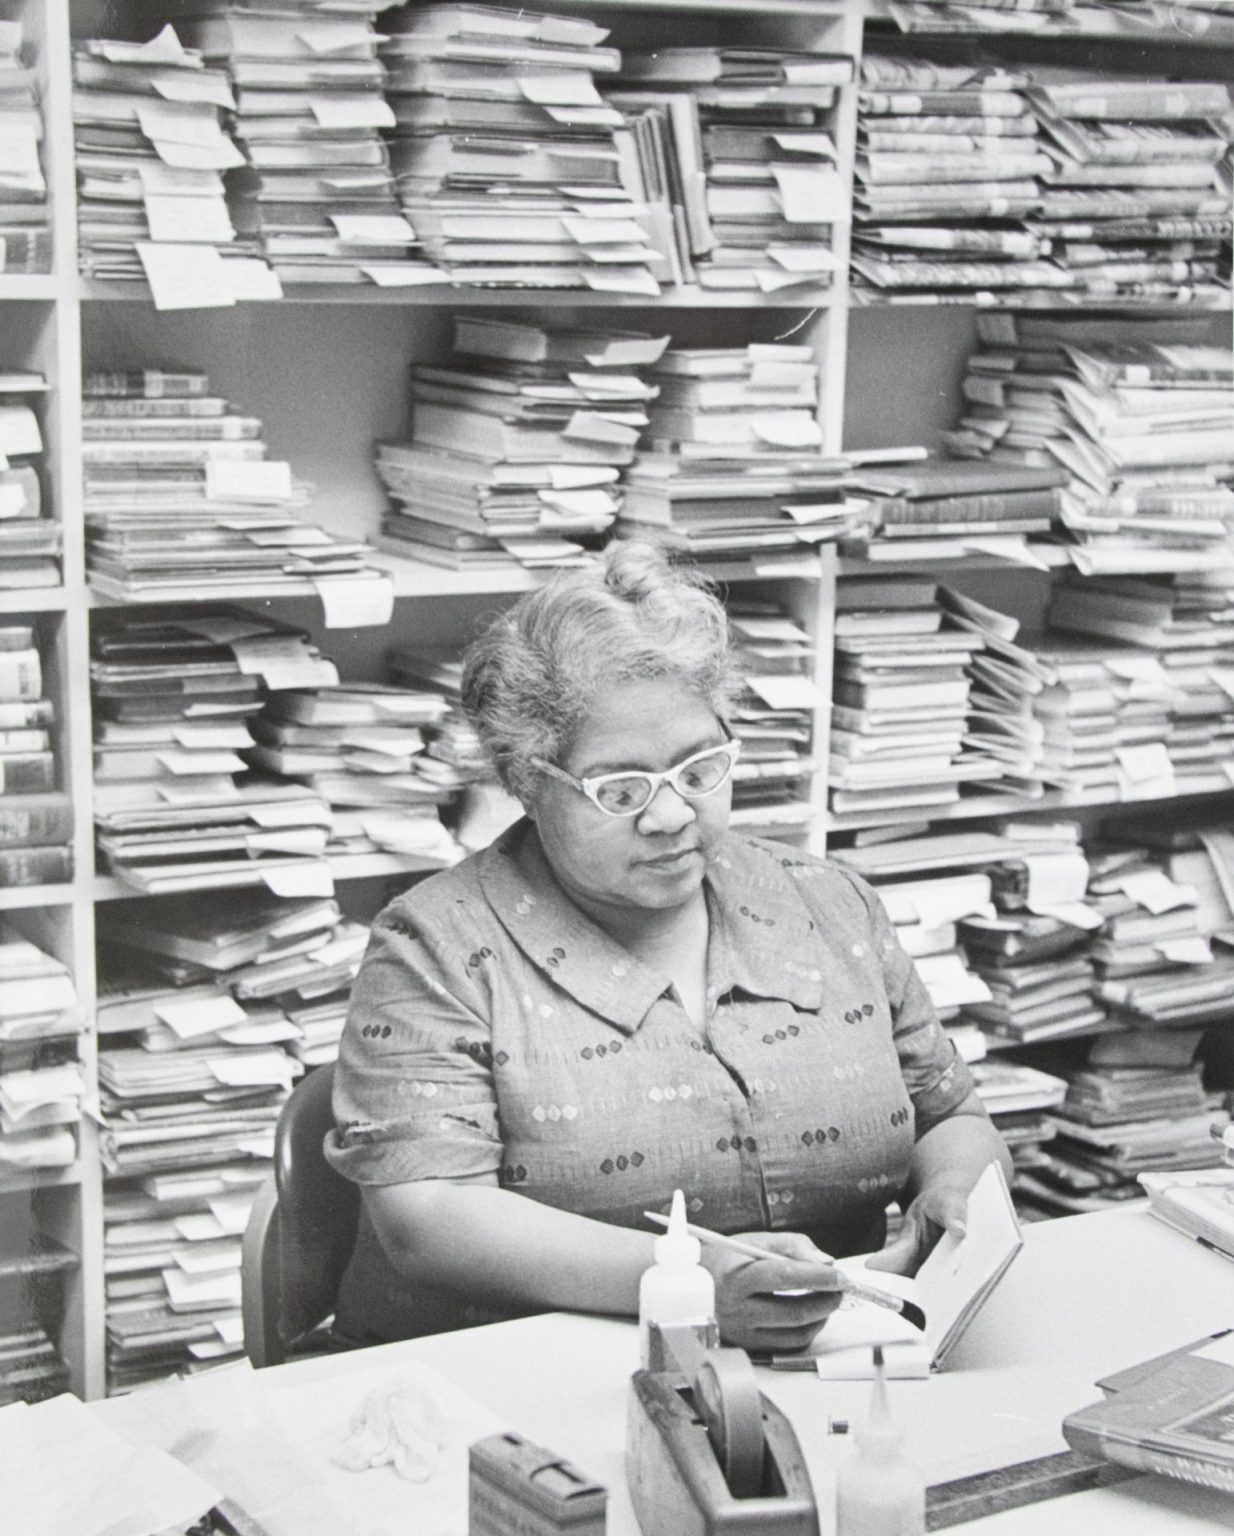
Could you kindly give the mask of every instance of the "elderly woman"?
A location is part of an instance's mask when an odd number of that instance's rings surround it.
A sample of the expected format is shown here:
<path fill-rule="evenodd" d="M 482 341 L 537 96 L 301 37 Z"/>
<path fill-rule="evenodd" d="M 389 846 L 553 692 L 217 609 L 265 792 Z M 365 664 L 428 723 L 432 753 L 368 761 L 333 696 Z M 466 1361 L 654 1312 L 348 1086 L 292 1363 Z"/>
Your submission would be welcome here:
<path fill-rule="evenodd" d="M 380 913 L 354 995 L 336 1076 L 331 1162 L 364 1189 L 360 1232 L 338 1302 L 338 1332 L 365 1344 L 545 1308 L 632 1315 L 654 1237 L 644 1211 L 665 1209 L 678 1186 L 698 1223 L 751 1238 L 784 1258 L 751 1260 L 706 1247 L 722 1332 L 730 1341 L 759 1349 L 803 1347 L 837 1304 L 836 1272 L 825 1256 L 877 1248 L 884 1240 L 884 1207 L 896 1197 L 908 1206 L 903 1232 L 876 1260 L 883 1268 L 912 1270 L 943 1228 L 962 1228 L 965 1197 L 983 1167 L 1007 1155 L 877 898 L 860 879 L 815 857 L 727 832 L 737 748 L 725 722 L 734 686 L 724 610 L 704 584 L 644 544 L 615 544 L 597 568 L 561 575 L 513 606 L 468 652 L 463 699 L 500 776 L 527 814 L 483 852 L 417 885 Z"/>

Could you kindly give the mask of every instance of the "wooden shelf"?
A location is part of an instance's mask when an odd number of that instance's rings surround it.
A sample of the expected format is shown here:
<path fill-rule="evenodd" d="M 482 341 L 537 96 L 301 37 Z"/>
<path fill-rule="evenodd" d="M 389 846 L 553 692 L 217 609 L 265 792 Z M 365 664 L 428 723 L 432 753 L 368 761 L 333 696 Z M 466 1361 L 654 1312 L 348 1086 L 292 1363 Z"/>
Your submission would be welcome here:
<path fill-rule="evenodd" d="M 1130 797 L 1112 800 L 1108 794 L 1093 792 L 1054 792 L 1035 799 L 1006 793 L 974 795 L 946 805 L 905 808 L 900 810 L 844 814 L 823 812 L 821 819 L 827 830 L 834 833 L 913 823 L 970 820 L 1009 815 L 1035 815 L 1083 808 L 1104 807 L 1113 812 L 1131 805 L 1176 804 L 1234 793 L 1234 782 L 1206 789 L 1179 792 L 1172 796 Z"/>
<path fill-rule="evenodd" d="M 523 287 L 492 288 L 445 284 L 429 287 L 386 288 L 346 283 L 331 285 L 288 285 L 281 299 L 248 301 L 235 309 L 276 309 L 290 305 L 333 305 L 450 308 L 467 308 L 612 309 L 828 310 L 838 306 L 834 289 L 795 285 L 767 295 L 757 291 L 711 290 L 692 285 L 667 285 L 659 296 L 597 292 L 588 290 Z M 153 308 L 146 284 L 135 281 L 129 285 L 80 279 L 78 296 L 84 302 L 127 303 Z"/>
<path fill-rule="evenodd" d="M 0 911 L 68 905 L 75 900 L 75 887 L 70 884 L 43 884 L 45 885 L 17 886 L 0 888 Z"/>
<path fill-rule="evenodd" d="M 67 595 L 64 587 L 53 588 L 0 590 L 0 614 L 28 612 L 47 612 L 64 611 L 67 606 Z"/>
<path fill-rule="evenodd" d="M 66 1167 L 46 1169 L 8 1170 L 0 1172 L 0 1198 L 7 1194 L 28 1192 L 46 1188 L 71 1187 L 82 1184 L 83 1174 L 81 1163 L 76 1162 Z"/>
<path fill-rule="evenodd" d="M 408 874 L 432 873 L 447 867 L 439 860 L 418 856 L 377 852 L 371 853 L 332 856 L 327 859 L 334 880 L 341 881 Z M 145 891 L 115 876 L 95 876 L 89 883 L 90 898 L 97 902 L 156 896 L 161 893 Z M 206 887 L 198 893 L 206 896 L 212 891 L 242 888 L 263 884 L 254 867 L 251 879 L 240 878 L 226 885 Z"/>
<path fill-rule="evenodd" d="M 0 300 L 47 302 L 59 297 L 60 289 L 58 278 L 48 274 L 36 274 L 0 273 Z"/>
<path fill-rule="evenodd" d="M 1078 293 L 1074 290 L 1059 289 L 1057 295 L 1018 300 L 1000 292 L 979 291 L 958 293 L 888 294 L 853 287 L 850 291 L 850 310 L 854 312 L 905 307 L 912 308 L 965 307 L 987 310 L 1084 313 L 1098 312 L 1136 315 L 1177 317 L 1181 314 L 1202 313 L 1222 314 L 1230 310 L 1231 298 L 1225 296 L 1186 301 L 1161 299 L 1110 298 Z M 854 233 L 860 235 L 860 227 L 855 227 Z"/>

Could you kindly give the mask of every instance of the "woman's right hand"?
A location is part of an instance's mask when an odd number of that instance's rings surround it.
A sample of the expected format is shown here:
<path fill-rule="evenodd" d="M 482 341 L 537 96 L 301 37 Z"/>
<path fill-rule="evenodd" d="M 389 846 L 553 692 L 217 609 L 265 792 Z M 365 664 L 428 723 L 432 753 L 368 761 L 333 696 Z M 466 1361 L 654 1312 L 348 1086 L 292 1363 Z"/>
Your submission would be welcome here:
<path fill-rule="evenodd" d="M 796 1352 L 806 1347 L 841 1301 L 839 1271 L 803 1233 L 739 1233 L 742 1240 L 776 1252 L 782 1258 L 753 1259 L 717 1248 L 704 1248 L 702 1259 L 713 1275 L 716 1291 L 716 1314 L 723 1341 L 757 1354 Z"/>

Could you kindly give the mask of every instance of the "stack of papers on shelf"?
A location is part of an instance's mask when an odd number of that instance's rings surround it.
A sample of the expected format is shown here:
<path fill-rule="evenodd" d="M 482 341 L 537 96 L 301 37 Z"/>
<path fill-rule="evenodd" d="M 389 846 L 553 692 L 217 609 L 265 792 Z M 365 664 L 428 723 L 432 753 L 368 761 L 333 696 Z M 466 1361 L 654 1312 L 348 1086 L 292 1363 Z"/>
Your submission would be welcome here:
<path fill-rule="evenodd" d="M 1033 65 L 1028 96 L 1043 128 L 1051 165 L 1041 176 L 1041 201 L 1028 220 L 1028 228 L 1050 244 L 1053 261 L 1090 300 L 1130 299 L 1169 303 L 1229 299 L 1228 261 L 1222 263 L 1222 247 L 1229 242 L 1231 181 L 1227 158 L 1234 135 L 1229 87 L 1224 83 L 1119 77 L 1107 72 Z"/>
<path fill-rule="evenodd" d="M 377 468 L 394 504 L 383 521 L 384 548 L 455 568 L 580 564 L 610 526 L 621 505 L 621 476 L 648 421 L 647 404 L 658 392 L 642 375 L 663 354 L 668 339 L 647 334 L 548 327 L 482 316 L 458 316 L 455 321 L 455 357 L 445 366 L 418 365 L 412 368 L 413 434 L 411 442 L 378 444 Z"/>
<path fill-rule="evenodd" d="M 856 469 L 852 484 L 858 492 L 871 498 L 870 540 L 898 540 L 947 536 L 966 538 L 1049 533 L 1061 506 L 1059 488 L 1066 485 L 1070 476 L 1061 467 L 1035 467 L 934 457 L 902 464 L 882 464 Z"/>
<path fill-rule="evenodd" d="M 65 964 L 32 943 L 0 927 L 0 1170 L 69 1166 L 76 1157 L 76 1130 L 84 1089 L 76 1041 L 84 1022 L 78 1007 L 74 980 Z"/>
<path fill-rule="evenodd" d="M 387 70 L 387 94 L 397 122 L 390 151 L 401 204 L 438 276 L 457 285 L 569 288 L 655 297 L 668 274 L 666 255 L 634 186 L 619 139 L 627 137 L 620 112 L 602 102 L 595 77 L 613 75 L 621 61 L 604 28 L 587 19 L 467 4 L 432 4 L 394 12 L 381 51 Z"/>
<path fill-rule="evenodd" d="M 853 80 L 854 61 L 846 54 L 705 46 L 664 48 L 623 54 L 619 88 L 606 95 L 628 118 L 638 196 L 662 210 L 662 221 L 672 232 L 675 279 L 707 288 L 769 293 L 789 288 L 829 286 L 836 266 L 832 240 L 834 225 L 849 222 L 848 195 L 837 167 L 832 115 L 839 90 Z"/>
<path fill-rule="evenodd" d="M 969 628 L 941 609 L 936 598 L 913 606 L 895 606 L 893 620 L 853 610 L 836 632 L 829 776 L 831 808 L 839 815 L 941 805 L 959 800 L 961 783 L 997 779 L 1003 770 L 1000 762 L 979 752 L 966 752 L 966 726 L 975 667 L 987 645 L 978 627 Z M 913 597 L 914 583 L 904 591 Z"/>
<path fill-rule="evenodd" d="M 206 373 L 138 369 L 90 373 L 84 382 L 83 423 L 88 572 L 93 586 L 110 597 L 126 598 L 251 587 L 276 591 L 301 589 L 306 581 L 314 584 L 328 606 L 332 593 L 351 589 L 357 578 L 388 587 L 387 579 L 365 565 L 366 545 L 338 538 L 297 515 L 308 503 L 310 487 L 293 480 L 290 464 L 268 458 L 262 423 L 211 393 Z"/>
<path fill-rule="evenodd" d="M 47 192 L 41 159 L 44 125 L 34 69 L 24 62 L 26 51 L 22 20 L 16 17 L 0 22 L 0 271 L 7 273 L 50 273 L 52 250 L 47 204 Z"/>
<path fill-rule="evenodd" d="M 235 302 L 227 272 L 239 283 L 256 255 L 252 242 L 238 237 L 227 207 L 223 175 L 245 159 L 225 127 L 223 114 L 235 104 L 224 73 L 204 67 L 201 53 L 183 47 L 172 26 L 166 26 L 147 42 L 89 39 L 76 43 L 73 58 L 73 109 L 79 204 L 79 262 L 84 275 L 112 280 L 147 277 L 157 299 L 168 297 L 163 278 L 178 266 L 186 283 L 197 275 L 227 291 L 225 302 Z"/>
<path fill-rule="evenodd" d="M 1234 680 L 1234 570 L 1210 572 L 1159 578 L 1139 577 L 1074 578 L 1059 584 L 1052 595 L 1046 621 L 1052 628 L 1086 635 L 1090 651 L 1104 651 L 1104 664 L 1122 690 L 1118 710 L 1120 733 L 1115 746 L 1119 792 L 1124 799 L 1228 789 L 1234 752 Z M 1136 736 L 1121 731 L 1135 713 L 1142 728 Z"/>
<path fill-rule="evenodd" d="M 649 408 L 648 442 L 627 474 L 626 499 L 615 530 L 622 537 L 652 537 L 701 559 L 757 555 L 763 551 L 801 551 L 853 531 L 864 520 L 864 509 L 844 499 L 847 460 L 821 455 L 822 436 L 817 417 L 819 370 L 809 347 L 758 343 L 736 348 L 669 348 L 649 372 L 659 394 Z"/>
<path fill-rule="evenodd" d="M 822 701 L 814 677 L 815 650 L 807 631 L 791 618 L 782 603 L 732 598 L 728 602 L 735 666 L 745 685 L 729 716 L 733 734 L 742 744 L 742 754 L 734 769 L 733 823 L 752 833 L 774 837 L 794 836 L 807 830 L 811 818 L 810 783 L 816 764 L 812 754 L 813 720 Z"/>
<path fill-rule="evenodd" d="M 265 694 L 308 684 L 338 682 L 335 668 L 294 628 L 237 611 L 205 610 L 143 618 L 136 614 L 108 614 L 95 628 L 91 669 L 97 734 L 95 807 L 99 846 L 114 872 L 143 889 L 168 890 L 265 883 L 279 894 L 329 894 L 330 874 L 324 858 L 332 817 L 324 798 L 307 787 L 250 774 L 240 750 L 255 745 L 248 720 L 260 710 Z"/>
<path fill-rule="evenodd" d="M 311 690 L 293 689 L 274 695 L 251 725 L 257 744 L 243 754 L 251 765 L 273 776 L 301 780 L 329 803 L 334 819 L 328 851 L 336 853 L 358 853 L 382 850 L 451 862 L 460 852 L 438 817 L 439 807 L 453 803 L 465 780 L 452 766 L 425 753 L 432 728 L 447 715 L 450 706 L 441 694 L 376 685 L 354 685 Z"/>
<path fill-rule="evenodd" d="M 44 696 L 44 677 L 39 635 L 32 624 L 0 624 L 0 795 L 11 796 L 48 792 L 55 788 L 56 764 L 50 728 L 54 718 L 54 702 Z"/>
<path fill-rule="evenodd" d="M 966 412 L 945 439 L 951 452 L 967 457 L 1066 470 L 1059 520 L 1073 565 L 1087 574 L 1197 570 L 1234 563 L 1234 495 L 1228 483 L 1234 468 L 1233 351 L 1208 340 L 1201 317 L 1145 318 L 978 315 L 979 350 L 970 356 L 964 385 Z"/>
<path fill-rule="evenodd" d="M 977 1092 L 1011 1154 L 1014 1168 L 1012 1191 L 1017 1194 L 1020 1174 L 1041 1168 L 1048 1160 L 1043 1148 L 1056 1136 L 1056 1126 L 1046 1112 L 1061 1105 L 1067 1089 L 1067 1080 L 1018 1062 L 988 1058 L 970 1065 Z"/>
<path fill-rule="evenodd" d="M 263 10 L 225 3 L 180 26 L 181 35 L 229 80 L 235 91 L 234 134 L 249 164 L 229 177 L 228 188 L 235 223 L 256 238 L 279 283 L 375 283 L 383 286 L 442 278 L 416 254 L 416 235 L 400 210 L 382 131 L 395 125 L 393 114 L 383 95 L 384 70 L 378 58 L 375 19 L 381 2 L 328 10 L 311 3 L 284 0 Z"/>
<path fill-rule="evenodd" d="M 1053 165 L 1039 145 L 1037 125 L 1025 93 L 1026 77 L 1001 70 L 868 53 L 863 57 L 859 95 L 859 145 L 854 171 L 854 227 L 852 260 L 855 296 L 936 296 L 969 301 L 974 293 L 1041 292 L 1071 285 L 1073 279 L 1048 260 L 1048 241 L 1025 230 L 1022 220 L 1040 204 L 1039 177 Z"/>
<path fill-rule="evenodd" d="M 47 389 L 46 379 L 35 371 L 0 370 L 0 590 L 54 587 L 60 584 L 61 529 L 43 504 L 39 470 L 44 441 L 35 402 Z M 5 129 L 0 121 L 0 144 Z"/>

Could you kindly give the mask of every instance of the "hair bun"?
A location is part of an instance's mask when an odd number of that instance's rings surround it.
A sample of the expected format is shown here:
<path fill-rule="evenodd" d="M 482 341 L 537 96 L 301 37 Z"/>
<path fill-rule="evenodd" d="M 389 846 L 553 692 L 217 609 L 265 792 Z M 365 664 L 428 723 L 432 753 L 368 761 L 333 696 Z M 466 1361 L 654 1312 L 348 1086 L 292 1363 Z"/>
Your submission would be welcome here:
<path fill-rule="evenodd" d="M 645 539 L 613 541 L 603 552 L 605 586 L 616 595 L 629 602 L 644 603 L 653 602 L 681 592 L 683 588 L 696 588 L 707 584 L 692 566 L 675 564 L 664 547 Z"/>

